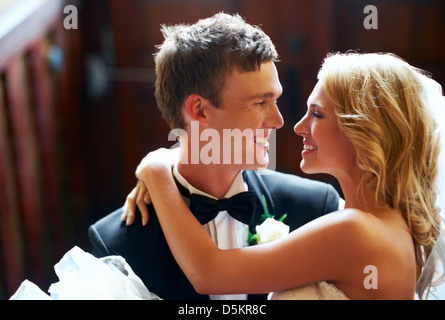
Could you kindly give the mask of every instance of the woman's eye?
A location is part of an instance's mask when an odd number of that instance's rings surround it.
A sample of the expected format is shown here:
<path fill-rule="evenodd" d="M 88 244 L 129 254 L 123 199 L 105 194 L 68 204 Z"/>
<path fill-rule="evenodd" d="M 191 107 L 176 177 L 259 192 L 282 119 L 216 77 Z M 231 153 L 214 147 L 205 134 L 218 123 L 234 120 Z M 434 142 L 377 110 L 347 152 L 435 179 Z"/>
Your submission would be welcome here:
<path fill-rule="evenodd" d="M 312 112 L 312 117 L 315 118 L 322 118 L 322 116 L 316 112 Z"/>

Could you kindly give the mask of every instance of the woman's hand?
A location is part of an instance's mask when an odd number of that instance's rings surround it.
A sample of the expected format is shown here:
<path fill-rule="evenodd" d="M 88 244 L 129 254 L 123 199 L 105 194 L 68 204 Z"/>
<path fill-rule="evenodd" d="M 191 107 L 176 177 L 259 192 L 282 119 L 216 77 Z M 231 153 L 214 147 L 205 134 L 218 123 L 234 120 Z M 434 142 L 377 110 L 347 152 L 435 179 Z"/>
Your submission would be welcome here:
<path fill-rule="evenodd" d="M 132 225 L 135 219 L 135 214 L 136 204 L 142 216 L 142 225 L 144 226 L 148 223 L 149 219 L 149 215 L 147 205 L 151 203 L 151 199 L 147 189 L 144 182 L 140 180 L 138 180 L 136 187 L 132 190 L 130 194 L 127 196 L 126 201 L 123 207 L 123 212 L 121 218 L 122 221 L 126 221 L 126 226 Z"/>
<path fill-rule="evenodd" d="M 173 150 L 162 148 L 155 151 L 148 153 L 146 157 L 143 158 L 141 162 L 138 166 L 135 173 L 137 178 L 140 180 L 147 182 L 151 177 L 154 173 L 162 171 L 171 171 L 171 167 L 177 160 L 179 156 L 179 149 L 173 149 Z"/>
<path fill-rule="evenodd" d="M 151 203 L 151 199 L 144 179 L 150 179 L 150 169 L 153 172 L 164 170 L 170 171 L 172 166 L 178 161 L 179 155 L 179 148 L 171 150 L 162 148 L 148 154 L 141 162 L 138 166 L 136 172 L 136 176 L 138 180 L 136 187 L 129 194 L 123 207 L 123 213 L 121 217 L 122 221 L 126 221 L 126 226 L 133 224 L 135 218 L 136 206 L 138 207 L 142 217 L 142 225 L 145 226 L 149 220 L 149 215 L 147 205 Z"/>

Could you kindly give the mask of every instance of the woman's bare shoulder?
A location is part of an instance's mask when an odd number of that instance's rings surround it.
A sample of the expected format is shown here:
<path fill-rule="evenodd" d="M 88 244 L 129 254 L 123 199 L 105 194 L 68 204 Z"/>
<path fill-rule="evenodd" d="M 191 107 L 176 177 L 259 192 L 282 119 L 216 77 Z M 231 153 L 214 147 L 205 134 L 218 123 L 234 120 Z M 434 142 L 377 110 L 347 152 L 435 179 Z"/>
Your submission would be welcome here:
<path fill-rule="evenodd" d="M 392 249 L 393 245 L 397 244 L 397 240 L 394 236 L 394 229 L 402 230 L 403 229 L 402 225 L 399 225 L 368 212 L 357 209 L 345 209 L 337 212 L 330 219 L 330 224 L 335 227 L 338 236 L 348 242 L 350 249 L 356 249 L 358 254 L 365 255 L 369 255 L 376 251 L 381 255 L 385 252 Z"/>
<path fill-rule="evenodd" d="M 361 297 L 366 298 L 370 297 L 378 299 L 391 297 L 396 299 L 403 295 L 406 299 L 414 293 L 416 272 L 415 257 L 412 241 L 409 231 L 404 227 L 404 223 L 399 221 L 397 217 L 388 219 L 377 216 L 371 213 L 355 209 L 347 209 L 342 211 L 335 217 L 339 230 L 339 237 L 343 238 L 343 243 L 348 243 L 348 255 L 343 255 L 346 265 L 350 265 L 349 276 L 356 275 L 356 280 L 364 283 L 362 288 L 354 293 Z M 367 278 L 375 280 L 374 286 L 365 287 L 365 283 Z M 369 275 L 372 271 L 374 278 Z M 406 281 L 412 277 L 412 281 Z"/>

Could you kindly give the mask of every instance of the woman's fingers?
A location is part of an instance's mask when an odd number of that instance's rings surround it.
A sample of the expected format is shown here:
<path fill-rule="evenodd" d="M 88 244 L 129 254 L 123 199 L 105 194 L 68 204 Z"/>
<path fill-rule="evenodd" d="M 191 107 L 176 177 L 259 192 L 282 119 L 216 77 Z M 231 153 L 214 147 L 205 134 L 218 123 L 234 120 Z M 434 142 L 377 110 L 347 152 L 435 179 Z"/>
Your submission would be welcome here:
<path fill-rule="evenodd" d="M 135 213 L 136 203 L 138 192 L 138 187 L 135 187 L 126 198 L 126 201 L 123 207 L 123 212 L 121 218 L 122 221 L 125 221 L 127 226 L 132 224 L 134 221 L 135 217 Z"/>
<path fill-rule="evenodd" d="M 141 215 L 142 221 L 142 225 L 144 226 L 148 223 L 149 219 L 149 214 L 148 210 L 147 205 L 151 203 L 151 199 L 143 181 L 138 180 L 136 187 L 132 190 L 128 196 L 127 195 L 126 201 L 123 207 L 123 212 L 121 218 L 122 221 L 125 221 L 127 226 L 131 225 L 134 223 L 136 212 L 136 206 L 138 207 Z"/>
<path fill-rule="evenodd" d="M 149 218 L 149 214 L 147 205 L 151 203 L 151 199 L 148 193 L 148 191 L 145 185 L 142 181 L 138 181 L 138 185 L 139 183 L 141 185 L 137 201 L 136 203 L 138 207 L 141 214 L 142 221 L 142 225 L 144 226 L 148 224 Z"/>

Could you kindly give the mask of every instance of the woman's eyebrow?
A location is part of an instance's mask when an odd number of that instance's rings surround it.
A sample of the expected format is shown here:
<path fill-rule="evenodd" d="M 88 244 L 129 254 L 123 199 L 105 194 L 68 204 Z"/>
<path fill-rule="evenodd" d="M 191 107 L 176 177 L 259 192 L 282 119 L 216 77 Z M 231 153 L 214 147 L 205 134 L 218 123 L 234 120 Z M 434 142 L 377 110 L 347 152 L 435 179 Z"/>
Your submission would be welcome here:
<path fill-rule="evenodd" d="M 310 103 L 309 106 L 309 108 L 318 108 L 316 107 L 321 108 L 323 109 L 323 106 L 321 104 L 313 102 L 314 103 Z"/>

